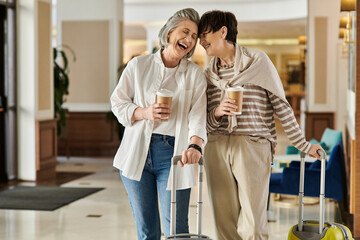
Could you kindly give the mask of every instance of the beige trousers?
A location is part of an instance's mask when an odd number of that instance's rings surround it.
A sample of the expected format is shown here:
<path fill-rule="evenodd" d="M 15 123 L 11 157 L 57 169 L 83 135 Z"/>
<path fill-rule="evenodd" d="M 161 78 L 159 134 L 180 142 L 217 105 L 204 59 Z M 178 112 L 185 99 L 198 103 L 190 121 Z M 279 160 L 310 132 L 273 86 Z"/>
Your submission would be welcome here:
<path fill-rule="evenodd" d="M 263 138 L 240 135 L 213 135 L 209 134 L 204 156 L 205 160 L 205 167 L 210 200 L 212 206 L 215 219 L 216 229 L 218 240 L 259 240 L 268 239 L 267 214 L 267 206 L 271 160 L 271 146 L 269 141 Z"/>

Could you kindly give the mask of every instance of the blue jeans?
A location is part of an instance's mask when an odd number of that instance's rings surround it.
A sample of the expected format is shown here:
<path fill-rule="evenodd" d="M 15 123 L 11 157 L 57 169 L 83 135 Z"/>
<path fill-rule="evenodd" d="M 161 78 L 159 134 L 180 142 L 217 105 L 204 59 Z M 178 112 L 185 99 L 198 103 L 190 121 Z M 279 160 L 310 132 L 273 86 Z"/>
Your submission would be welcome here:
<path fill-rule="evenodd" d="M 140 181 L 131 180 L 125 177 L 121 173 L 121 177 L 127 191 L 137 229 L 138 240 L 161 240 L 160 217 L 158 203 L 158 195 L 160 200 L 161 220 L 163 229 L 165 236 L 169 236 L 170 226 L 170 215 L 171 191 L 166 190 L 171 164 L 171 159 L 173 155 L 175 138 L 170 136 L 156 134 L 152 134 L 150 145 L 144 169 Z M 191 189 L 177 190 L 176 221 L 176 233 L 188 233 L 188 212 Z"/>

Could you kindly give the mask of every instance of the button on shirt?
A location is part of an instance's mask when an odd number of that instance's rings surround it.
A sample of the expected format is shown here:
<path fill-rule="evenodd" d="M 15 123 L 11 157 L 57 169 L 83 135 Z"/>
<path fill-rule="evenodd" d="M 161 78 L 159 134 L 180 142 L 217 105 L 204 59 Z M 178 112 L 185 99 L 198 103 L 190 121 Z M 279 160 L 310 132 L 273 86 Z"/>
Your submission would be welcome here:
<path fill-rule="evenodd" d="M 164 77 L 165 67 L 161 59 L 160 50 L 157 53 L 133 58 L 127 65 L 111 97 L 111 108 L 120 123 L 126 127 L 120 146 L 115 156 L 113 165 L 117 168 L 121 170 L 123 175 L 129 179 L 140 180 L 144 167 L 152 133 L 154 128 L 154 121 L 148 120 L 131 121 L 135 109 L 139 107 L 147 107 L 155 102 L 156 93 L 161 87 L 162 81 Z M 176 84 L 175 95 L 178 96 L 176 109 L 172 107 L 172 112 L 176 110 L 175 131 L 175 138 L 174 155 L 181 155 L 182 151 L 186 150 L 192 136 L 197 136 L 203 139 L 205 144 L 207 139 L 206 132 L 206 89 L 207 85 L 205 77 L 200 67 L 194 63 L 186 59 L 182 59 L 180 62 L 175 74 L 175 80 Z M 194 165 L 186 165 L 183 167 L 177 167 L 176 183 L 176 189 L 183 189 L 191 187 L 195 185 L 195 176 Z M 173 181 L 169 178 L 169 184 Z"/>

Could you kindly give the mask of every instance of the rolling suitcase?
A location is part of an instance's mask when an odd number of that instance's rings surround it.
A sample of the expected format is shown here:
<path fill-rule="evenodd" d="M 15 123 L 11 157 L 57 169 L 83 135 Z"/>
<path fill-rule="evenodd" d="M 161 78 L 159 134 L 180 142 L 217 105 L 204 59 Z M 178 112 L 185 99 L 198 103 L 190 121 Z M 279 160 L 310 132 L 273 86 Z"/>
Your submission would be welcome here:
<path fill-rule="evenodd" d="M 340 240 L 344 239 L 349 240 L 353 240 L 352 235 L 349 229 L 345 226 L 340 224 L 334 223 L 330 223 L 324 222 L 325 196 L 325 165 L 326 157 L 325 152 L 319 150 L 318 152 L 322 159 L 321 164 L 321 170 L 320 193 L 320 214 L 319 221 L 303 221 L 303 212 L 304 204 L 303 200 L 304 194 L 304 186 L 305 164 L 305 153 L 301 152 L 300 174 L 299 193 L 299 209 L 298 224 L 294 225 L 290 230 L 288 236 L 288 240 L 318 240 L 322 239 L 335 240 Z"/>
<path fill-rule="evenodd" d="M 181 155 L 172 157 L 172 167 L 171 171 L 173 182 L 172 180 L 171 193 L 171 198 L 170 221 L 170 236 L 163 238 L 163 240 L 179 239 L 184 240 L 201 240 L 206 239 L 211 240 L 210 238 L 202 234 L 201 235 L 202 228 L 201 230 L 202 224 L 202 194 L 203 172 L 203 165 L 204 161 L 202 156 L 200 160 L 199 159 L 198 166 L 198 190 L 197 213 L 197 234 L 176 234 L 176 200 L 176 185 L 175 181 L 176 167 L 177 163 L 181 160 Z"/>

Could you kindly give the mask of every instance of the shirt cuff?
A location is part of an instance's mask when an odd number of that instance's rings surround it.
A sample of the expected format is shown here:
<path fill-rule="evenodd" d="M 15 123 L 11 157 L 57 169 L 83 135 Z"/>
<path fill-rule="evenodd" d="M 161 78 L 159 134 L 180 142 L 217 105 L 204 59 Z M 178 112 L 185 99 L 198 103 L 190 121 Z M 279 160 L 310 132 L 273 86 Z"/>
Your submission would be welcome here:
<path fill-rule="evenodd" d="M 211 110 L 210 111 L 208 115 L 209 116 L 208 121 L 210 126 L 216 128 L 218 128 L 220 126 L 220 122 L 216 120 L 215 116 L 215 112 L 216 108 L 214 108 Z"/>
<path fill-rule="evenodd" d="M 189 138 L 188 140 L 189 144 L 190 142 L 191 137 L 196 136 L 204 140 L 204 141 L 201 147 L 204 147 L 207 142 L 207 134 L 206 129 L 202 126 L 198 126 L 196 129 L 192 130 L 189 131 Z"/>
<path fill-rule="evenodd" d="M 128 127 L 132 126 L 133 122 L 132 120 L 131 120 L 134 113 L 135 109 L 139 107 L 135 104 L 129 104 L 126 108 L 121 111 L 119 111 L 119 109 L 114 107 L 112 110 L 117 117 L 119 121 L 124 127 Z M 115 113 L 116 111 L 116 115 Z"/>

